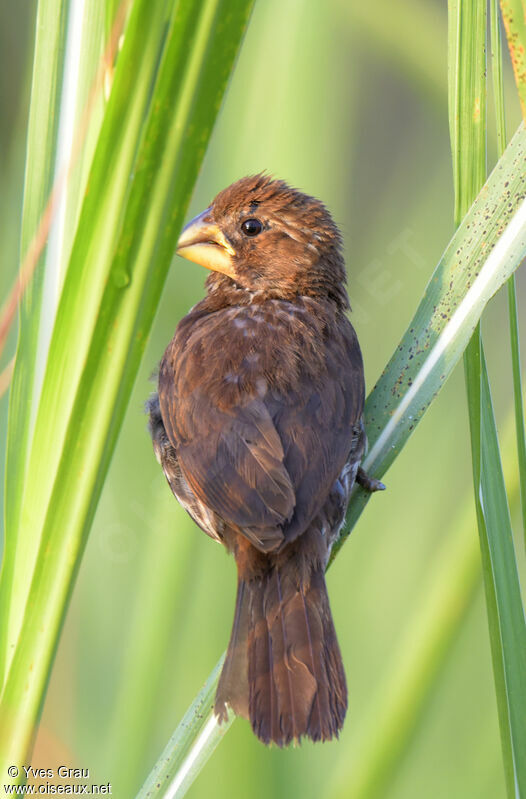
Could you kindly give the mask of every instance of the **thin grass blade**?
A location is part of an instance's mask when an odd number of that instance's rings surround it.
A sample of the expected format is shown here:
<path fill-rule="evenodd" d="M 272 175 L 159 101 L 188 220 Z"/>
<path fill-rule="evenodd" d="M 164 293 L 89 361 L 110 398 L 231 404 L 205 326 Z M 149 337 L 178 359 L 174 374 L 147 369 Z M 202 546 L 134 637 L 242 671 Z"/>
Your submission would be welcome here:
<path fill-rule="evenodd" d="M 513 381 L 515 418 L 520 487 L 522 519 L 524 542 L 526 548 L 526 440 L 523 401 L 517 297 L 515 274 L 508 280 L 508 310 L 510 322 L 510 338 Z M 493 91 L 495 107 L 497 132 L 497 149 L 498 157 L 502 156 L 506 143 L 506 137 L 501 36 L 499 18 L 499 5 L 498 0 L 491 0 L 490 8 L 491 52 L 491 58 L 493 82 Z"/>
<path fill-rule="evenodd" d="M 526 8 L 523 0 L 501 0 L 500 4 L 508 43 L 509 50 L 514 72 L 517 89 L 521 105 L 523 119 L 526 121 Z"/>
<path fill-rule="evenodd" d="M 523 535 L 523 541 L 526 549 L 526 440 L 522 385 L 519 325 L 519 320 L 515 276 L 511 277 L 508 283 L 508 310 L 510 322 L 510 339 L 513 382 L 517 449 L 520 484 Z"/>
<path fill-rule="evenodd" d="M 387 795 L 402 765 L 418 745 L 418 733 L 452 650 L 481 585 L 480 555 L 476 532 L 472 500 L 470 496 L 444 533 L 444 537 L 429 574 L 425 579 L 426 587 L 421 604 L 417 606 L 405 629 L 397 637 L 396 649 L 385 670 L 385 676 L 371 700 L 367 718 L 356 732 L 351 756 L 343 752 L 326 795 L 331 798 L 376 799 Z M 519 506 L 519 479 L 515 468 L 513 419 L 511 413 L 505 425 L 503 455 L 512 508 Z"/>
<path fill-rule="evenodd" d="M 217 685 L 224 659 L 223 655 L 202 689 L 188 710 L 170 739 L 164 751 L 137 795 L 137 799 L 179 799 L 184 795 L 219 743 L 235 718 L 232 713 L 226 721 L 219 725 L 213 712 L 213 707 Z"/>
<path fill-rule="evenodd" d="M 490 629 L 495 662 L 497 653 L 501 659 L 504 681 L 498 683 L 499 689 L 504 691 L 504 696 L 498 696 L 498 703 L 506 706 L 509 727 L 500 733 L 506 738 L 505 753 L 510 747 L 513 782 L 512 796 L 526 797 L 526 731 L 524 721 L 526 714 L 526 627 L 513 540 L 513 534 L 494 418 L 489 382 L 482 352 L 481 410 L 481 455 L 480 510 L 484 519 L 484 529 L 488 534 L 483 549 L 483 566 L 485 581 L 489 567 L 497 614 L 492 614 L 490 622 L 496 624 L 496 629 Z M 485 546 L 487 546 L 490 563 L 486 562 Z"/>

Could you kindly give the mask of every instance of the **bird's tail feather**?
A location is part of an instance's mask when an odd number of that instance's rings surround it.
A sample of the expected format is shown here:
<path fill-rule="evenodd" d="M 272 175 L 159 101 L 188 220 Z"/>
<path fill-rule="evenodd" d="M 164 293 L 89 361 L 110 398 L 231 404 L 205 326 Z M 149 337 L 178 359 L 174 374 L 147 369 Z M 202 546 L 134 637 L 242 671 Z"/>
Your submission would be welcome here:
<path fill-rule="evenodd" d="M 264 576 L 249 581 L 239 580 L 233 630 L 216 697 L 216 712 L 222 719 L 227 702 L 238 714 L 250 719 L 255 734 L 263 741 L 283 746 L 304 736 L 316 740 L 328 740 L 337 735 L 342 726 L 347 706 L 347 693 L 344 671 L 329 604 L 323 571 L 319 569 L 312 572 L 308 581 L 301 582 L 291 564 L 270 569 Z"/>

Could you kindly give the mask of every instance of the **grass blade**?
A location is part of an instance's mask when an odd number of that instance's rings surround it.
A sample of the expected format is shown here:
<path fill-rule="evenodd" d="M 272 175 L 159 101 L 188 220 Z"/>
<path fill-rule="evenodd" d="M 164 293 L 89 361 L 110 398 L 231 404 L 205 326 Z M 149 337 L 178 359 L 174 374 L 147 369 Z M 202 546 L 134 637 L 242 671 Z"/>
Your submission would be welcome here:
<path fill-rule="evenodd" d="M 526 11 L 523 0 L 501 0 L 500 4 L 512 63 L 514 72 L 517 89 L 521 105 L 523 119 L 526 121 Z"/>
<path fill-rule="evenodd" d="M 526 205 L 521 188 L 526 152 L 525 148 L 526 130 L 522 124 L 513 139 L 453 237 L 429 282 L 423 298 L 405 334 L 366 403 L 365 418 L 369 442 L 369 450 L 364 461 L 366 470 L 380 478 L 398 454 L 463 353 L 486 304 L 520 264 L 526 252 Z M 349 510 L 347 535 L 369 499 L 368 493 L 358 487 Z"/>
<path fill-rule="evenodd" d="M 454 219 L 457 226 L 462 220 L 484 183 L 486 172 L 486 65 L 485 53 L 486 21 L 486 4 L 477 0 L 448 0 L 448 17 L 449 23 L 448 42 L 449 113 L 455 201 Z"/>
<path fill-rule="evenodd" d="M 506 135 L 502 59 L 502 48 L 499 18 L 499 0 L 490 0 L 490 24 L 491 46 L 491 65 L 494 101 L 496 120 L 497 144 L 497 155 L 500 158 L 506 146 Z"/>
<path fill-rule="evenodd" d="M 519 326 L 515 278 L 513 274 L 508 283 L 508 310 L 510 322 L 510 338 L 514 396 L 516 435 L 520 484 L 523 536 L 524 545 L 526 548 L 526 440 L 521 371 L 520 367 L 521 363 L 519 339 Z"/>
<path fill-rule="evenodd" d="M 481 410 L 481 477 L 480 484 L 481 512 L 485 525 L 479 525 L 479 531 L 487 531 L 487 537 L 482 548 L 485 583 L 491 581 L 491 589 L 485 588 L 494 600 L 497 612 L 488 613 L 494 661 L 499 657 L 504 680 L 499 676 L 497 687 L 503 694 L 498 695 L 498 705 L 506 706 L 507 728 L 501 730 L 504 752 L 512 757 L 510 762 L 504 765 L 512 771 L 507 784 L 511 796 L 526 797 L 526 732 L 524 721 L 526 710 L 526 628 L 513 540 L 513 535 L 494 419 L 490 388 L 482 352 Z M 500 709 L 499 715 L 501 726 L 506 713 Z"/>
<path fill-rule="evenodd" d="M 40 396 L 36 399 L 33 413 L 36 417 L 25 475 L 20 475 L 15 488 L 17 500 L 25 510 L 18 518 L 6 516 L 6 537 L 0 593 L 4 601 L 3 627 L 6 631 L 5 654 L 8 668 L 16 648 L 41 539 L 41 527 L 57 464 L 61 456 L 62 429 L 67 417 L 56 412 L 57 402 L 66 413 L 65 391 L 74 392 L 76 375 L 65 360 L 55 361 L 56 324 L 63 316 L 59 306 L 48 361 L 48 373 L 44 377 Z M 131 169 L 130 144 L 126 148 L 121 138 L 106 132 L 117 124 L 111 118 L 113 109 L 126 101 L 128 114 L 122 114 L 121 119 L 129 122 L 127 130 L 130 139 L 136 131 L 129 120 L 140 116 L 141 107 L 137 110 L 150 85 L 146 77 L 145 86 L 138 79 L 135 92 L 130 92 L 125 101 L 121 94 L 129 87 L 115 85 L 101 137 L 103 144 L 121 146 L 120 157 L 112 171 L 106 163 L 108 177 L 105 194 L 91 175 L 92 202 L 99 203 L 105 209 L 104 198 L 111 194 L 111 200 L 116 200 L 117 173 L 121 185 L 127 186 L 127 175 L 117 168 L 123 162 Z M 88 314 L 90 290 L 84 281 L 85 307 L 80 301 L 76 308 L 77 323 L 70 330 L 62 329 L 62 335 L 77 349 L 77 372 L 82 366 L 90 321 Z M 81 239 L 89 241 L 93 234 L 94 223 L 89 213 L 89 193 L 82 212 L 86 223 L 80 223 L 76 243 Z M 73 270 L 68 270 L 61 296 L 60 307 L 69 307 L 74 291 L 71 287 Z M 29 426 L 27 415 L 20 422 L 21 410 L 17 404 L 13 409 L 10 421 L 15 436 L 20 425 Z M 150 18 L 150 39 L 144 42 L 143 60 L 147 63 L 156 29 L 154 19 Z M 129 26 L 127 32 L 128 48 L 124 48 L 120 64 L 126 66 L 126 50 L 132 50 L 133 38 Z M 23 357 L 16 359 L 15 374 L 28 368 Z M 56 437 L 42 440 L 46 429 Z M 99 144 L 96 165 L 103 158 Z M 46 403 L 46 396 L 55 393 L 55 400 Z M 83 270 L 76 266 L 77 282 Z M 61 374 L 62 387 L 56 376 L 57 372 Z M 90 274 L 95 282 L 99 274 Z M 86 257 L 85 267 L 89 269 L 89 261 Z M 157 31 L 164 20 L 164 15 L 157 27 Z M 37 338 L 33 345 L 38 349 Z M 12 467 L 8 461 L 8 473 Z M 108 216 L 110 226 L 113 220 Z M 145 64 L 144 72 L 148 74 Z"/>
<path fill-rule="evenodd" d="M 38 6 L 31 103 L 28 134 L 21 247 L 23 254 L 27 251 L 47 202 L 52 183 L 58 118 L 57 108 L 60 96 L 62 79 L 60 55 L 65 45 L 65 0 L 41 0 Z M 19 367 L 14 371 L 10 393 L 10 414 L 5 493 L 5 529 L 15 529 L 18 525 L 22 502 L 21 487 L 24 483 L 30 430 L 26 418 L 34 416 L 32 397 L 40 316 L 40 309 L 43 275 L 38 265 L 33 278 L 27 289 L 20 307 L 20 320 L 17 352 Z M 14 573 L 7 566 L 4 555 L 0 594 L 0 618 L 6 620 Z M 8 648 L 7 644 L 8 626 L 5 622 L 0 625 L 0 684 L 2 684 Z M 46 36 L 37 33 L 46 29 Z"/>
<path fill-rule="evenodd" d="M 516 781 L 513 743 L 514 739 L 508 682 L 508 671 L 512 672 L 512 683 L 517 682 L 519 692 L 515 698 L 520 704 L 523 691 L 523 655 L 518 647 L 522 638 L 526 648 L 526 634 L 506 494 L 501 471 L 496 430 L 480 336 L 475 336 L 470 343 L 470 352 L 465 364 L 471 437 L 475 499 L 490 638 L 506 785 L 509 796 L 522 796 L 515 789 Z M 514 620 L 522 614 L 522 633 L 516 622 L 509 628 L 510 611 Z M 495 500 L 495 494 L 502 514 L 496 516 L 491 505 Z M 502 552 L 502 543 L 509 538 L 509 545 Z M 518 639 L 509 636 L 515 629 L 519 634 Z M 487 456 L 491 447 L 493 459 Z M 509 582 L 509 592 L 503 581 Z M 519 741 L 523 734 L 519 731 Z"/>
<path fill-rule="evenodd" d="M 228 720 L 219 726 L 212 711 L 218 681 L 224 659 L 223 655 L 210 675 L 205 685 L 188 710 L 170 739 L 163 753 L 140 791 L 137 795 L 137 799 L 153 799 L 154 797 L 168 799 L 180 799 L 186 792 L 199 772 L 205 764 L 234 720 L 234 715 L 230 714 Z"/>
<path fill-rule="evenodd" d="M 0 584 L 0 616 L 4 621 L 0 638 L 0 660 L 8 667 L 13 653 L 36 551 L 33 530 L 27 535 L 10 535 L 21 526 L 25 480 L 49 344 L 72 238 L 87 177 L 81 175 L 83 165 L 93 152 L 93 139 L 98 134 L 104 105 L 101 92 L 95 91 L 101 82 L 100 54 L 103 49 L 104 0 L 96 0 L 87 7 L 75 0 L 76 13 L 71 13 L 67 3 L 62 3 L 59 16 L 56 6 L 48 7 L 50 0 L 42 0 L 37 17 L 37 36 L 27 156 L 25 198 L 22 235 L 22 262 L 18 287 L 34 272 L 22 304 L 17 361 L 10 398 L 10 420 L 7 451 L 6 514 L 6 539 Z M 122 27 L 123 14 L 119 14 L 103 58 L 110 60 L 114 57 L 117 36 Z M 62 52 L 69 54 L 63 64 L 57 64 L 43 87 L 38 73 L 47 75 L 54 56 Z M 55 135 L 41 137 L 41 129 L 46 129 L 49 110 L 46 99 L 56 112 L 57 125 L 49 127 Z M 50 36 L 55 49 L 48 54 L 48 37 L 57 25 L 62 37 Z M 62 86 L 59 79 L 63 71 L 75 73 L 75 82 L 70 74 Z M 49 235 L 49 246 L 35 256 Z M 76 135 L 73 129 L 74 118 L 79 119 Z M 40 139 L 46 142 L 46 150 L 42 149 Z M 72 51 L 75 68 L 70 64 Z M 78 47 L 80 35 L 83 47 Z M 48 197 L 44 192 L 44 177 Z"/>
<path fill-rule="evenodd" d="M 67 602 L 145 343 L 197 173 L 252 6 L 251 0 L 210 0 L 171 4 L 137 0 L 132 8 L 96 150 L 55 321 L 24 485 L 23 510 L 18 527 L 5 530 L 11 554 L 6 571 L 18 588 L 8 645 L 15 648 L 0 707 L 0 771 L 12 763 L 24 763 L 31 743 Z M 26 547 L 25 558 L 21 558 L 20 539 Z"/>
<path fill-rule="evenodd" d="M 521 505 L 524 542 L 526 548 L 526 440 L 523 401 L 518 316 L 515 274 L 508 280 L 508 311 L 510 323 L 510 336 L 514 399 L 516 434 L 520 483 Z M 494 99 L 495 105 L 497 133 L 497 153 L 500 158 L 505 147 L 506 139 L 504 98 L 502 67 L 502 51 L 499 21 L 499 5 L 498 0 L 491 0 L 490 8 L 491 14 L 490 28 L 491 32 L 491 55 Z"/>
<path fill-rule="evenodd" d="M 341 766 L 335 770 L 333 784 L 327 794 L 330 798 L 375 799 L 388 795 L 388 789 L 414 745 L 418 745 L 415 733 L 422 721 L 455 641 L 459 635 L 466 617 L 481 584 L 480 556 L 471 496 L 444 534 L 444 539 L 433 563 L 422 604 L 417 606 L 406 627 L 397 638 L 396 650 L 391 662 L 386 665 L 385 676 L 373 698 L 367 718 L 357 731 L 351 758 L 347 752 L 341 758 Z M 513 420 L 510 414 L 504 435 L 503 462 L 506 467 L 506 478 L 510 488 L 510 502 L 517 507 L 519 502 L 519 485 L 513 457 Z"/>
<path fill-rule="evenodd" d="M 503 477 L 495 422 L 480 330 L 478 325 L 464 357 L 470 426 L 476 512 L 480 539 L 486 599 L 507 793 L 510 797 L 526 795 L 526 731 L 517 719 L 526 717 L 526 631 L 506 491 Z M 476 1 L 458 2 L 454 0 L 449 5 L 450 27 L 449 69 L 450 103 L 449 107 L 455 193 L 455 220 L 457 225 L 483 182 L 486 165 L 485 112 L 486 77 L 485 66 L 486 26 L 485 4 Z M 496 72 L 494 81 L 499 89 L 500 74 Z M 498 108 L 501 125 L 500 133 L 502 138 L 502 109 Z M 495 23 L 495 10 L 491 16 Z"/>

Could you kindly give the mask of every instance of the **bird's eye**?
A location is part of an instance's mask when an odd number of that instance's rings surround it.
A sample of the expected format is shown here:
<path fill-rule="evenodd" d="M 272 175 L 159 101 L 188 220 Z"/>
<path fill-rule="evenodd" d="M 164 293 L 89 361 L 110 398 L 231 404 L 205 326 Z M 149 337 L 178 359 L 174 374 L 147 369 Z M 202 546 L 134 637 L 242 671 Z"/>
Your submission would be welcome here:
<path fill-rule="evenodd" d="M 262 231 L 263 227 L 261 222 L 257 219 L 253 218 L 245 219 L 241 225 L 241 229 L 244 234 L 251 237 L 258 235 Z"/>

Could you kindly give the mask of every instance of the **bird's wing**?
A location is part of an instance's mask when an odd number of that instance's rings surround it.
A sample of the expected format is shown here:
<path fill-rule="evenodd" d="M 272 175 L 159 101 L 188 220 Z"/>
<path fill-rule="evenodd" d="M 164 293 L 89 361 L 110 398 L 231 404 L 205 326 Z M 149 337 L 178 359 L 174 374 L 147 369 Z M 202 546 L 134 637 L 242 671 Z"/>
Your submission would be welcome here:
<path fill-rule="evenodd" d="M 283 348 L 273 359 L 277 367 L 269 370 L 262 348 L 259 362 L 246 357 L 233 366 L 230 361 L 219 365 L 221 353 L 237 349 L 231 337 L 225 340 L 224 349 L 217 330 L 182 343 L 175 338 L 161 365 L 159 377 L 159 401 L 166 432 L 175 449 L 184 478 L 199 500 L 220 516 L 227 524 L 236 526 L 260 551 L 271 551 L 301 534 L 320 510 L 345 465 L 353 446 L 353 430 L 360 421 L 363 409 L 363 368 L 359 347 L 352 327 L 346 322 L 329 336 L 322 355 L 317 354 L 314 368 L 304 353 L 294 358 L 294 345 L 276 341 L 274 346 Z M 237 390 L 227 394 L 228 364 L 241 375 Z M 264 391 L 255 373 L 258 368 L 266 375 Z M 256 364 L 254 374 L 250 374 L 250 364 Z M 291 358 L 290 367 L 283 362 L 287 357 Z M 214 350 L 207 350 L 213 340 Z M 221 334 L 226 333 L 223 320 Z"/>
<path fill-rule="evenodd" d="M 348 468 L 361 461 L 365 443 L 362 418 L 364 401 L 364 384 L 363 365 L 358 341 L 351 325 L 347 323 L 329 340 L 324 355 L 324 373 L 317 379 L 307 372 L 300 373 L 298 386 L 292 395 L 277 397 L 270 409 L 284 450 L 284 464 L 295 490 L 296 502 L 293 516 L 284 529 L 286 541 L 290 542 L 307 530 L 314 517 L 321 511 L 335 483 Z"/>
<path fill-rule="evenodd" d="M 290 478 L 283 464 L 283 447 L 265 404 L 255 399 L 242 407 L 233 408 L 231 413 L 225 413 L 214 401 L 214 396 L 201 387 L 195 390 L 192 395 L 178 402 L 171 382 L 164 391 L 161 370 L 160 392 L 162 413 L 169 437 L 175 442 L 179 464 L 186 481 L 199 500 L 214 511 L 228 524 L 237 526 L 257 548 L 266 551 L 276 548 L 283 540 L 282 526 L 293 514 L 295 497 Z"/>

